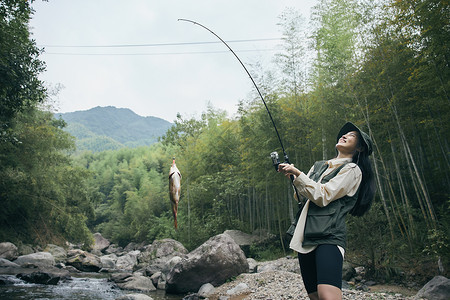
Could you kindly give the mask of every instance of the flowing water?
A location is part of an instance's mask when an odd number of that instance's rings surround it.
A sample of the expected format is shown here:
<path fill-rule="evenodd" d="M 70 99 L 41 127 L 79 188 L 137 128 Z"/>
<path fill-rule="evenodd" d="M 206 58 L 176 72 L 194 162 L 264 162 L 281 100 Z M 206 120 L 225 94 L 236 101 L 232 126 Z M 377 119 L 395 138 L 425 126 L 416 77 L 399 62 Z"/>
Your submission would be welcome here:
<path fill-rule="evenodd" d="M 69 280 L 60 281 L 57 285 L 51 285 L 33 284 L 27 283 L 13 276 L 7 275 L 1 275 L 1 277 L 6 284 L 0 284 L 0 300 L 7 300 L 23 299 L 34 300 L 62 299 L 87 300 L 113 300 L 123 295 L 135 292 L 124 291 L 118 288 L 106 278 L 77 278 L 73 277 Z M 155 300 L 178 300 L 183 298 L 183 296 L 177 295 L 169 295 L 159 289 L 158 291 L 145 293 Z"/>

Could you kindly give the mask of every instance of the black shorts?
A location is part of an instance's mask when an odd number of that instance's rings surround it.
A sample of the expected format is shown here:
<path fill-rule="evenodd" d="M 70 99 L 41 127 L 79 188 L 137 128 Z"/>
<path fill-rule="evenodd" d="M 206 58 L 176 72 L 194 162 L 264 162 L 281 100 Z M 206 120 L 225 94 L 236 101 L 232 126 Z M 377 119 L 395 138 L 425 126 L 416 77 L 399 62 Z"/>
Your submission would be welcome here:
<path fill-rule="evenodd" d="M 339 248 L 335 245 L 323 244 L 325 245 L 318 245 L 316 249 L 310 253 L 304 254 L 299 253 L 298 256 L 300 265 L 301 273 L 305 287 L 309 295 L 310 294 L 316 292 L 318 284 L 326 284 L 334 286 L 340 289 L 342 288 L 342 274 L 343 258 Z"/>

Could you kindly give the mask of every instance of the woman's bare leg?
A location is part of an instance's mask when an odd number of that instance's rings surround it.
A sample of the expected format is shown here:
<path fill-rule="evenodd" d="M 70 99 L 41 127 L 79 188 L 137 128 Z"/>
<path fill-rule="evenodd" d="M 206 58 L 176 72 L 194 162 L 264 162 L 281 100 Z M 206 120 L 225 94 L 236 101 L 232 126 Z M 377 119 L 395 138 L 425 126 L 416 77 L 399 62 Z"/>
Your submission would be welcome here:
<path fill-rule="evenodd" d="M 324 284 L 319 284 L 318 286 L 318 290 L 317 295 L 318 293 L 318 298 L 316 299 L 325 300 L 342 300 L 342 292 L 339 288 L 332 285 Z"/>

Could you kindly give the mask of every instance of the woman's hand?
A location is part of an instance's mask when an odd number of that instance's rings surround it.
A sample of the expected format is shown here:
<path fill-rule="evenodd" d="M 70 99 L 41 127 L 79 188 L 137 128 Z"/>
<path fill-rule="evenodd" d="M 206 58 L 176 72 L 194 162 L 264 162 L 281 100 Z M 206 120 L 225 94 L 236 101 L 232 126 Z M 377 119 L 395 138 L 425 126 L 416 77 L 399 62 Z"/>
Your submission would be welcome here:
<path fill-rule="evenodd" d="M 300 176 L 301 171 L 299 170 L 292 164 L 281 163 L 278 167 L 278 171 L 282 173 L 286 176 L 288 177 L 291 175 L 295 176 L 294 177 L 294 180 L 299 174 Z"/>

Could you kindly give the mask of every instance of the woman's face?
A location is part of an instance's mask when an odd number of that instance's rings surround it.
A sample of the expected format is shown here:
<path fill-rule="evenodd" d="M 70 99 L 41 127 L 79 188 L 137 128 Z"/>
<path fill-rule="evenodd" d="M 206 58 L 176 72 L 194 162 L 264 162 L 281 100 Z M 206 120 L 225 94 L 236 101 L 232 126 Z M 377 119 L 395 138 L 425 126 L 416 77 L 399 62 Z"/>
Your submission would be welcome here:
<path fill-rule="evenodd" d="M 350 131 L 342 136 L 338 141 L 336 145 L 336 149 L 338 150 L 340 154 L 346 154 L 353 155 L 357 149 L 358 141 L 358 132 L 356 131 Z"/>

